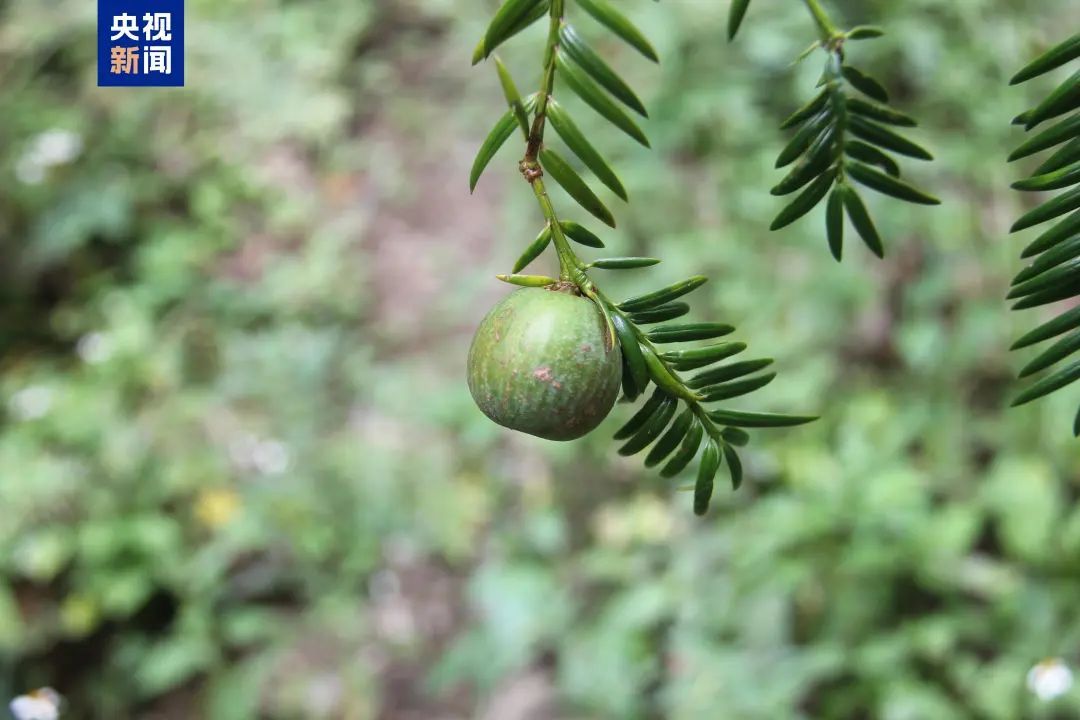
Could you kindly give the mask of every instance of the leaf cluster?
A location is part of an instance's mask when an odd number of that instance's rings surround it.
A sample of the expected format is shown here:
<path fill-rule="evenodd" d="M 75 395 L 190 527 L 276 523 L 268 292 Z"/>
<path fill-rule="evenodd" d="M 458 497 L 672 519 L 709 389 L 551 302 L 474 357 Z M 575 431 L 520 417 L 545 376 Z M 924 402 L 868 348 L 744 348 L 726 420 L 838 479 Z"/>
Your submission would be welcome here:
<path fill-rule="evenodd" d="M 1054 220 L 1056 222 L 1025 247 L 1021 258 L 1033 260 L 1013 279 L 1008 299 L 1015 300 L 1012 310 L 1039 307 L 1065 300 L 1080 300 L 1080 73 L 1079 69 L 1065 79 L 1038 105 L 1015 118 L 1014 123 L 1022 126 L 1031 136 L 1008 156 L 1011 163 L 1053 149 L 1026 179 L 1015 182 L 1012 187 L 1023 192 L 1046 193 L 1062 191 L 1044 199 L 1015 222 L 1010 231 L 1016 233 Z M 1014 399 L 1013 406 L 1022 405 L 1064 388 L 1080 378 L 1080 304 L 1074 306 L 1025 334 L 1011 348 L 1017 350 L 1057 338 L 1021 369 L 1020 377 L 1025 378 L 1050 371 L 1025 389 Z M 1011 83 L 1015 85 L 1043 75 L 1080 58 L 1080 33 L 1042 54 L 1014 76 Z M 1080 412 L 1078 408 L 1073 430 L 1080 437 Z"/>
<path fill-rule="evenodd" d="M 878 257 L 884 257 L 884 244 L 856 185 L 906 202 L 923 205 L 938 205 L 940 200 L 902 179 L 896 155 L 926 161 L 933 159 L 928 151 L 902 134 L 897 128 L 915 128 L 916 120 L 890 107 L 888 93 L 878 81 L 846 62 L 843 40 L 876 37 L 878 33 L 865 28 L 855 28 L 827 45 L 828 56 L 816 96 L 786 119 L 781 128 L 796 130 L 776 161 L 776 168 L 790 168 L 786 176 L 772 188 L 771 193 L 777 196 L 797 195 L 782 209 L 769 228 L 777 231 L 801 218 L 820 203 L 826 200 L 826 231 L 830 251 L 838 262 L 842 258 L 845 216 L 867 247 Z"/>

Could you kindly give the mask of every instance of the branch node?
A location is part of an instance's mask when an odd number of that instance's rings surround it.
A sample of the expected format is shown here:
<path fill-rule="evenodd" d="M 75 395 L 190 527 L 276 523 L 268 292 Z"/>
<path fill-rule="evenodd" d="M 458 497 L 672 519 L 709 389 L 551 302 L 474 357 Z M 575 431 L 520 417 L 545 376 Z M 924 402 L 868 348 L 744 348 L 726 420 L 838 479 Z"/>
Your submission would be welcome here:
<path fill-rule="evenodd" d="M 530 160 L 526 159 L 519 162 L 519 169 L 522 175 L 528 183 L 532 184 L 543 177 L 544 174 L 542 168 L 536 160 Z"/>

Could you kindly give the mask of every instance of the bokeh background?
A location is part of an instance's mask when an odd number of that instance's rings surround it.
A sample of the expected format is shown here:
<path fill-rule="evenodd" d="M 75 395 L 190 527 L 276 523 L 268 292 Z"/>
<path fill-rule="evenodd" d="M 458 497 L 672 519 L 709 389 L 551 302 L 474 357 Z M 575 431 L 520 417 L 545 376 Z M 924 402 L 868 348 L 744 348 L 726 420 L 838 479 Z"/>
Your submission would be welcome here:
<path fill-rule="evenodd" d="M 471 329 L 507 288 L 497 282 L 542 223 L 533 199 L 516 174 L 517 147 L 503 151 L 471 197 L 466 186 L 471 156 L 504 105 L 491 67 L 469 68 L 470 52 L 496 5 L 491 0 L 187 0 L 187 88 L 173 91 L 95 88 L 95 6 L 85 0 L 4 0 L 0 19 L 0 699 L 50 684 L 67 697 L 67 718 L 315 718 L 445 720 L 882 718 L 888 720 L 1078 718 L 1080 690 L 1043 703 L 1024 686 L 1027 670 L 1046 656 L 1080 664 L 1080 449 L 1070 433 L 1077 388 L 1016 411 L 1005 411 L 1021 361 L 1005 349 L 1038 315 L 1010 315 L 1003 297 L 1027 237 L 1006 234 L 1024 199 L 1007 186 L 1024 173 L 1003 160 L 1022 135 L 1008 121 L 1051 88 L 1055 79 L 1009 89 L 1013 71 L 1080 25 L 1080 8 L 1070 0 L 834 0 L 837 19 L 885 25 L 887 38 L 852 47 L 854 61 L 883 80 L 938 161 L 906 169 L 945 205 L 926 209 L 873 201 L 889 255 L 883 263 L 852 242 L 841 266 L 829 258 L 820 213 L 771 235 L 780 120 L 810 96 L 821 62 L 790 63 L 815 35 L 801 3 L 757 0 L 735 45 L 724 42 L 727 2 L 625 0 L 665 60 L 656 68 L 581 18 L 580 27 L 647 98 L 654 151 L 646 152 L 585 111 L 576 114 L 625 179 L 633 203 L 613 205 L 621 228 L 603 236 L 615 251 L 663 257 L 663 266 L 601 279 L 616 297 L 702 271 L 714 280 L 695 296 L 697 316 L 733 322 L 757 353 L 776 357 L 781 379 L 754 398 L 756 409 L 821 413 L 811 427 L 758 433 L 745 457 L 749 480 L 740 492 L 721 491 L 707 518 L 693 518 L 688 494 L 616 455 L 610 435 L 631 411 L 623 406 L 585 441 L 560 445 L 502 431 L 472 406 L 463 375 Z M 541 30 L 519 37 L 503 54 L 524 88 L 536 84 Z"/>

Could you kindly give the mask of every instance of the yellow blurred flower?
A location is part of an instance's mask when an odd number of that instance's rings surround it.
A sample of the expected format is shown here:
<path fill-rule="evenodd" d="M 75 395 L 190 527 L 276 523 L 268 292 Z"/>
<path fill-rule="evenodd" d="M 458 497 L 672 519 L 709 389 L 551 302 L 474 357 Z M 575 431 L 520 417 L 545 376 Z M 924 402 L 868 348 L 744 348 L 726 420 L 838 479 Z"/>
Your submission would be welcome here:
<path fill-rule="evenodd" d="M 233 490 L 221 488 L 203 490 L 195 500 L 195 515 L 202 524 L 210 529 L 218 529 L 228 524 L 240 510 L 240 498 Z"/>

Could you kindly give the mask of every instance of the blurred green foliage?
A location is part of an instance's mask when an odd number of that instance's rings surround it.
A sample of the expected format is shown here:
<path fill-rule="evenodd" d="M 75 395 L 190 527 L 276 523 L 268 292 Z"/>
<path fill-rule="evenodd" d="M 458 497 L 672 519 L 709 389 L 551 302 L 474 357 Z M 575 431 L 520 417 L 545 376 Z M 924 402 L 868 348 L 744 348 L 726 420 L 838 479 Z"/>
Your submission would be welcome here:
<path fill-rule="evenodd" d="M 819 63 L 789 64 L 814 35 L 800 4 L 758 0 L 736 44 L 724 43 L 725 2 L 626 3 L 664 57 L 659 71 L 614 42 L 602 48 L 647 93 L 654 153 L 607 133 L 600 141 L 625 178 L 633 203 L 616 207 L 622 229 L 604 237 L 617 252 L 662 256 L 656 284 L 703 270 L 714 278 L 697 310 L 743 327 L 742 338 L 777 358 L 782 378 L 761 395 L 772 410 L 820 412 L 824 419 L 807 428 L 761 436 L 745 455 L 748 482 L 738 494 L 721 493 L 709 518 L 693 520 L 688 496 L 614 455 L 609 436 L 628 412 L 624 407 L 586 441 L 562 446 L 502 432 L 473 408 L 463 379 L 465 350 L 475 323 L 504 290 L 490 278 L 507 269 L 541 222 L 506 150 L 470 199 L 465 182 L 471 153 L 501 108 L 495 73 L 467 62 L 494 3 L 465 8 L 449 0 L 188 1 L 187 89 L 179 91 L 94 88 L 94 5 L 75 0 L 13 0 L 0 4 L 0 350 L 0 698 L 48 683 L 68 697 L 68 717 L 345 718 L 530 717 L 667 718 L 1065 718 L 1080 715 L 1080 690 L 1043 704 L 1023 686 L 1028 668 L 1049 655 L 1080 663 L 1080 454 L 1068 431 L 1075 392 L 1006 413 L 1016 363 L 1005 350 L 1031 319 L 1010 316 L 1002 299 L 1026 238 L 1005 235 L 1020 202 L 1004 157 L 1019 137 L 1008 121 L 1046 88 L 1008 89 L 1007 76 L 1080 20 L 1070 0 L 833 1 L 838 18 L 886 26 L 888 38 L 853 50 L 915 117 L 939 160 L 916 179 L 946 204 L 917 212 L 886 200 L 872 209 L 891 253 L 883 263 L 855 248 L 840 267 L 829 258 L 819 218 L 770 235 L 779 120 L 811 95 Z M 505 52 L 521 79 L 540 63 L 528 33 Z M 639 289 L 620 278 L 611 291 Z"/>

